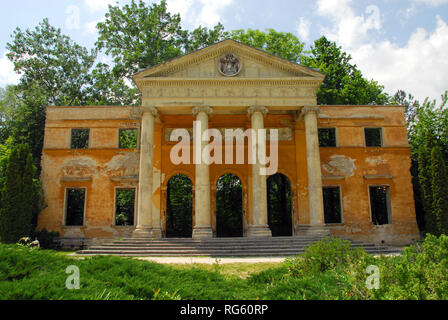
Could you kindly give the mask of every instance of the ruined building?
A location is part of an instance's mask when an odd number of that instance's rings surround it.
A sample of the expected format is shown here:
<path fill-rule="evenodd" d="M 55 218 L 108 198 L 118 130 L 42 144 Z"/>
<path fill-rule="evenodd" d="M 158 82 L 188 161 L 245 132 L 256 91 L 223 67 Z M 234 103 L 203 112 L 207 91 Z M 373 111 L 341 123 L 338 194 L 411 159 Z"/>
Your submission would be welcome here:
<path fill-rule="evenodd" d="M 316 93 L 325 76 L 319 72 L 231 40 L 227 40 L 137 73 L 134 79 L 142 95 L 142 107 L 104 106 L 70 107 L 48 107 L 42 161 L 42 179 L 47 207 L 39 216 L 39 228 L 57 231 L 64 237 L 85 237 L 91 239 L 131 237 L 161 238 L 167 236 L 167 187 L 172 176 L 181 175 L 192 182 L 191 237 L 197 238 L 217 237 L 216 200 L 216 186 L 219 178 L 226 174 L 236 175 L 242 184 L 241 237 L 272 237 L 266 194 L 266 177 L 257 173 L 264 163 L 205 163 L 174 163 L 170 157 L 171 151 L 179 142 L 169 139 L 176 128 L 192 132 L 195 119 L 201 124 L 201 132 L 211 127 L 225 133 L 225 129 L 278 129 L 278 174 L 283 175 L 290 185 L 290 235 L 323 234 L 329 233 L 362 241 L 406 244 L 419 237 L 416 221 L 410 170 L 410 155 L 403 106 L 363 106 L 317 105 Z M 232 158 L 239 156 L 235 143 Z M 248 148 L 246 144 L 242 149 L 247 160 Z"/>

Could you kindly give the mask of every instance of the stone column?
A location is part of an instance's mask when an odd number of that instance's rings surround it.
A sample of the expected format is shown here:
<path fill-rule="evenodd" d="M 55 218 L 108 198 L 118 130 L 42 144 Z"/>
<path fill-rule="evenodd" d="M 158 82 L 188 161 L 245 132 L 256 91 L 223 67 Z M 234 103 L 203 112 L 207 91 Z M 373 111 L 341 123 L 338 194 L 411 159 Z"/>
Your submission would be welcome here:
<path fill-rule="evenodd" d="M 308 181 L 309 205 L 310 225 L 306 228 L 309 233 L 325 235 L 329 233 L 328 229 L 325 226 L 324 219 L 323 196 L 322 186 L 321 167 L 319 145 L 318 134 L 317 117 L 320 111 L 318 106 L 303 107 L 301 115 L 304 117 L 305 125 L 307 161 Z"/>
<path fill-rule="evenodd" d="M 133 234 L 133 237 L 140 238 L 152 238 L 153 234 L 152 225 L 152 208 L 153 186 L 153 170 L 154 136 L 154 122 L 157 115 L 157 109 L 150 107 L 144 107 L 142 111 L 140 155 L 139 182 L 138 199 L 138 203 L 137 226 Z"/>
<path fill-rule="evenodd" d="M 269 110 L 265 107 L 259 107 L 257 106 L 248 108 L 248 113 L 251 118 L 251 128 L 256 130 L 254 131 L 255 137 L 252 137 L 252 141 L 255 142 L 256 150 L 257 154 L 255 163 L 252 164 L 252 211 L 253 219 L 252 224 L 248 225 L 247 236 L 250 237 L 271 237 L 272 233 L 268 226 L 267 199 L 267 188 L 266 184 L 267 176 L 260 174 L 260 169 L 264 167 L 258 158 L 258 151 L 261 144 L 266 142 L 258 140 L 258 129 L 264 129 L 264 117 Z"/>
<path fill-rule="evenodd" d="M 212 112 L 212 108 L 208 107 L 197 107 L 193 109 L 193 114 L 201 126 L 200 136 L 195 137 L 200 140 L 200 154 L 196 148 L 199 143 L 194 146 L 195 147 L 194 151 L 200 159 L 196 159 L 195 176 L 195 225 L 193 229 L 193 238 L 213 238 L 213 233 L 211 225 L 211 203 L 210 199 L 211 195 L 210 186 L 209 169 L 209 165 L 202 160 L 201 156 L 205 146 L 209 144 L 208 139 L 204 142 L 202 139 L 204 131 L 208 130 L 208 117 Z"/>

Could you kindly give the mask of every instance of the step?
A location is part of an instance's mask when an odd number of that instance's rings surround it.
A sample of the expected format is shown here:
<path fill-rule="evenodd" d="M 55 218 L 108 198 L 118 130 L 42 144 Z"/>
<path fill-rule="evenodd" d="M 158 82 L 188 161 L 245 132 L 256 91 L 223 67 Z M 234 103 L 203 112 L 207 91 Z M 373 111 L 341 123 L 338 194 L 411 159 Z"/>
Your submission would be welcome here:
<path fill-rule="evenodd" d="M 220 256 L 294 256 L 305 252 L 308 246 L 322 239 L 321 237 L 298 236 L 300 237 L 247 238 L 243 237 L 235 238 L 217 238 L 203 239 L 181 238 L 147 239 L 125 238 L 119 240 L 113 239 L 103 241 L 101 245 L 92 246 L 85 250 L 81 250 L 76 253 L 84 255 L 105 255 L 138 256 Z M 399 249 L 367 243 L 349 240 L 352 248 L 363 248 L 367 253 L 378 254 L 395 253 L 400 251 Z"/>
<path fill-rule="evenodd" d="M 108 255 L 131 256 L 158 256 L 162 257 L 175 256 L 182 256 L 186 257 L 195 256 L 230 257 L 258 256 L 294 256 L 306 252 L 302 248 L 301 250 L 287 251 L 277 251 L 279 250 L 271 251 L 256 252 L 250 251 L 225 251 L 221 252 L 211 251 L 196 251 L 174 252 L 163 252 L 141 251 L 143 250 L 135 251 L 121 251 L 117 250 L 113 251 L 103 251 L 97 250 L 93 251 L 85 250 L 80 253 L 84 255 Z M 366 253 L 377 254 L 382 254 L 395 253 L 395 251 L 383 250 L 373 250 Z"/>

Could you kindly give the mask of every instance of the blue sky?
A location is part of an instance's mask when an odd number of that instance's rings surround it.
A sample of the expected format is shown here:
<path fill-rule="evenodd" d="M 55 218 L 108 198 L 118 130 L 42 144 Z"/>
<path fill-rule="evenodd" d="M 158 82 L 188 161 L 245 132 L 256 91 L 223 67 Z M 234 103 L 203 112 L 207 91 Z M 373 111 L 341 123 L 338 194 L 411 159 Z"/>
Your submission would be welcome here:
<path fill-rule="evenodd" d="M 252 28 L 261 30 L 272 28 L 281 31 L 294 33 L 309 46 L 316 39 L 323 35 L 336 42 L 346 51 L 352 55 L 353 59 L 366 77 L 376 79 L 391 95 L 398 89 L 403 89 L 411 93 L 421 101 L 427 96 L 437 100 L 443 91 L 448 90 L 448 0 L 318 0 L 314 1 L 289 0 L 167 0 L 170 12 L 181 14 L 184 28 L 192 29 L 200 25 L 210 27 L 221 21 L 227 30 Z M 108 4 L 114 4 L 116 0 L 18 0 L 3 2 L 0 14 L 0 86 L 16 83 L 19 77 L 14 72 L 11 64 L 5 56 L 5 47 L 14 29 L 19 26 L 22 30 L 35 27 L 43 18 L 48 17 L 51 24 L 60 28 L 75 41 L 87 47 L 92 47 L 97 37 L 95 26 L 104 16 Z M 131 1 L 119 0 L 120 5 Z"/>

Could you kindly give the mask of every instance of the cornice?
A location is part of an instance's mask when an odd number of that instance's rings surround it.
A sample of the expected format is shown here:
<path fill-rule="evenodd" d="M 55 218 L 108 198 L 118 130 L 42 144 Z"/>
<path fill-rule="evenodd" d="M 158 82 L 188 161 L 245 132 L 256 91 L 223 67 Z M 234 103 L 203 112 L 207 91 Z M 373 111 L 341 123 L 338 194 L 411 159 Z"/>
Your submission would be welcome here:
<path fill-rule="evenodd" d="M 186 78 L 150 78 L 143 80 L 137 80 L 137 84 L 143 87 L 152 86 L 169 87 L 192 86 L 224 86 L 222 85 L 231 86 L 294 86 L 309 87 L 319 87 L 322 81 L 311 78 L 306 79 L 302 77 L 302 78 L 230 78 L 223 78 L 219 79 L 213 78 L 200 78 L 196 79 Z"/>

